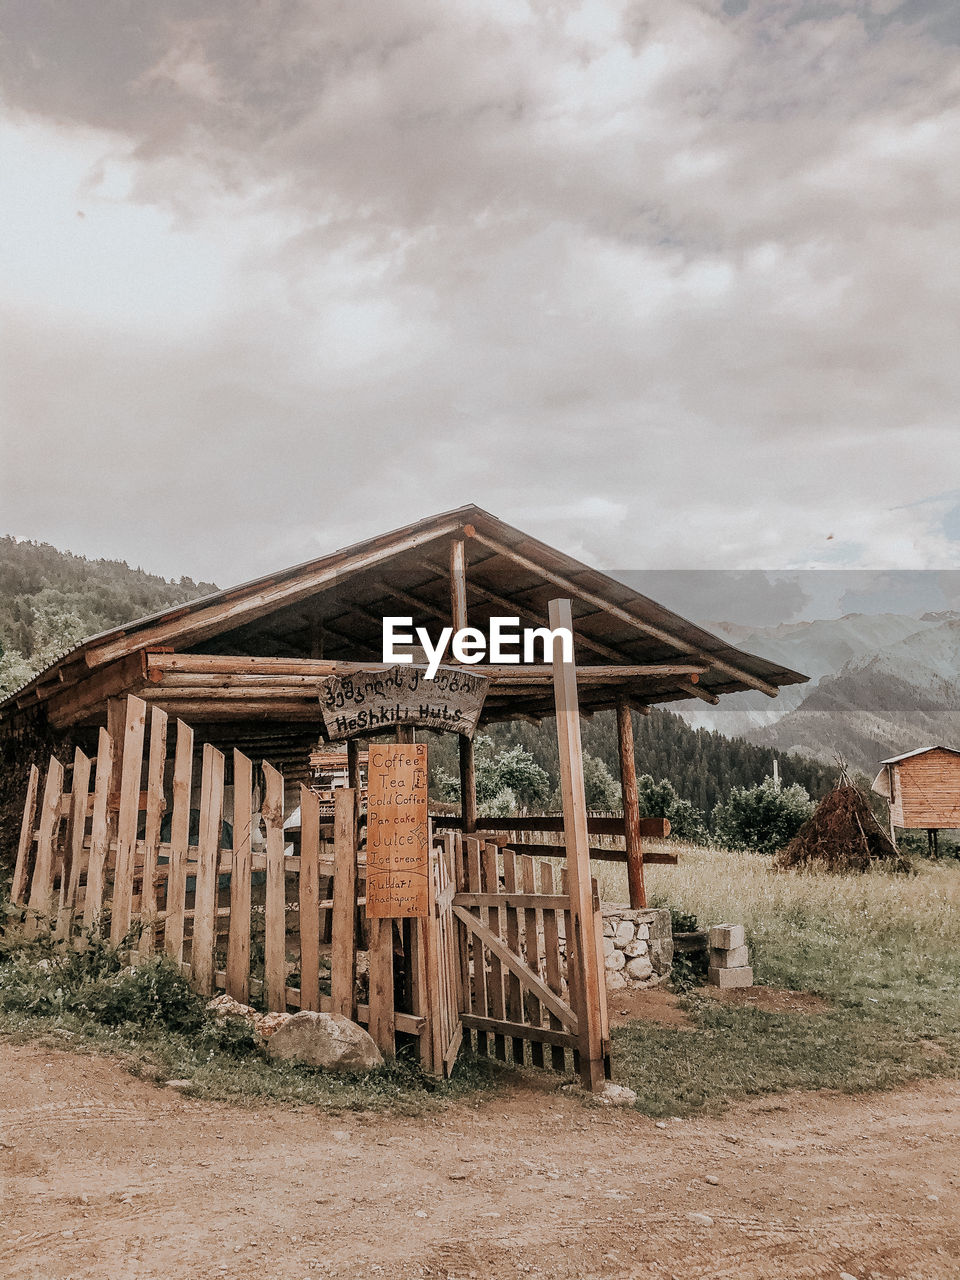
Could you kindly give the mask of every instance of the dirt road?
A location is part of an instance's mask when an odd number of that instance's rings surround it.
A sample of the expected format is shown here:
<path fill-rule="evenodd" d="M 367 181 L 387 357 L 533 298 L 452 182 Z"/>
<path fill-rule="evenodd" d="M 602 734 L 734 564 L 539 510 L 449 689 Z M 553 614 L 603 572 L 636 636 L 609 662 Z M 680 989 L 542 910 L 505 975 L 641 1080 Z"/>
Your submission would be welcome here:
<path fill-rule="evenodd" d="M 862 1097 L 805 1095 L 738 1106 L 718 1118 L 667 1122 L 664 1129 L 635 1113 L 587 1108 L 575 1098 L 525 1085 L 471 1107 L 458 1104 L 421 1120 L 266 1109 L 258 1113 L 202 1103 L 130 1077 L 109 1060 L 0 1043 L 0 1275 L 19 1279 L 206 1280 L 216 1277 L 297 1280 L 317 1276 L 457 1277 L 707 1277 L 711 1280 L 850 1276 L 955 1280 L 960 1274 L 960 1083 L 930 1083 L 891 1094 Z"/>

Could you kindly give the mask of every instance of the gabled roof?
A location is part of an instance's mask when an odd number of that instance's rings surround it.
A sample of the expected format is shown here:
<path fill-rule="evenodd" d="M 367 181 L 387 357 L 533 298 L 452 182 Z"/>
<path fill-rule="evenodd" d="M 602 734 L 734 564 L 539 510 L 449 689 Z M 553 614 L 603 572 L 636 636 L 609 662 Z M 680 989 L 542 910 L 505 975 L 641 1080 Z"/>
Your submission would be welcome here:
<path fill-rule="evenodd" d="M 960 755 L 960 750 L 939 745 L 934 745 L 913 750 L 879 762 L 883 765 L 893 764 L 912 757 L 925 754 L 938 750 L 945 751 L 951 754 Z"/>
<path fill-rule="evenodd" d="M 701 663 L 701 672 L 632 679 L 626 691 L 635 702 L 661 702 L 697 696 L 713 702 L 720 694 L 754 688 L 775 697 L 778 686 L 806 681 L 804 675 L 740 650 L 612 578 L 506 524 L 475 505 L 468 505 L 101 633 L 86 640 L 0 704 L 0 717 L 12 708 L 58 696 L 80 680 L 87 688 L 94 676 L 149 650 L 240 655 L 311 656 L 307 634 L 319 634 L 324 659 L 378 661 L 383 614 L 413 615 L 419 623 L 450 622 L 449 543 L 462 538 L 466 545 L 468 606 L 471 625 L 484 626 L 490 616 L 516 613 L 523 625 L 546 623 L 546 601 L 562 595 L 572 598 L 578 664 Z M 594 689 L 584 706 L 609 706 L 610 690 Z M 516 709 L 537 714 L 550 708 L 542 699 Z"/>

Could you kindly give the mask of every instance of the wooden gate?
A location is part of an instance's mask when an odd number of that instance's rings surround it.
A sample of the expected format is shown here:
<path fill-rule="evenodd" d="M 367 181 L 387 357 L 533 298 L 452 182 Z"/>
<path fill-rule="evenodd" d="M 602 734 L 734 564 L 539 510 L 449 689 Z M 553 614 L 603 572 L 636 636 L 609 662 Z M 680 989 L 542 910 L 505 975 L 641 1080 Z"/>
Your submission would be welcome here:
<path fill-rule="evenodd" d="M 565 870 L 509 848 L 457 833 L 447 838 L 453 846 L 457 890 L 452 899 L 452 911 L 460 930 L 459 963 L 462 995 L 461 1019 L 465 1034 L 472 1035 L 478 1054 L 566 1071 L 568 1052 L 573 1055 L 573 1070 L 578 1069 L 582 1028 L 582 996 L 576 976 L 580 970 L 571 897 L 567 888 Z M 601 920 L 594 882 L 594 915 L 583 932 L 589 944 L 600 947 Z M 602 1010 L 604 1057 L 610 1054 L 605 1004 Z"/>

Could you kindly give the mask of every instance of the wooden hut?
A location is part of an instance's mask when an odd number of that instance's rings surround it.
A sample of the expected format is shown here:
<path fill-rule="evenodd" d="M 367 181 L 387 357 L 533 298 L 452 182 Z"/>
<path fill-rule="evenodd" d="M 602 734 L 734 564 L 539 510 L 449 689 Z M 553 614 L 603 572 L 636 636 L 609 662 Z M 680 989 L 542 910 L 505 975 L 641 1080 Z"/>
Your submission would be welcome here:
<path fill-rule="evenodd" d="M 0 704 L 0 740 L 9 766 L 28 763 L 28 746 L 55 743 L 95 751 L 98 725 L 121 735 L 126 695 L 133 694 L 196 727 L 198 742 L 270 760 L 291 781 L 310 781 L 310 756 L 320 737 L 318 683 L 326 677 L 381 665 L 384 615 L 412 616 L 414 625 L 488 628 L 491 616 L 517 617 L 522 625 L 544 626 L 551 597 L 571 599 L 580 708 L 587 715 L 604 708 L 617 709 L 628 840 L 638 846 L 631 711 L 645 713 L 650 706 L 694 697 L 714 704 L 724 694 L 755 688 L 774 698 L 780 686 L 806 680 L 806 676 L 740 650 L 611 578 L 471 505 L 432 517 L 307 562 L 91 637 L 56 661 Z M 480 664 L 469 669 L 491 678 L 481 722 L 553 715 L 554 697 L 550 666 Z M 471 740 L 463 736 L 460 744 L 464 830 L 476 829 Z"/>
<path fill-rule="evenodd" d="M 926 829 L 931 835 L 931 843 L 935 848 L 937 829 L 960 829 L 960 750 L 937 745 L 918 749 L 885 760 L 872 786 L 874 792 L 883 796 L 888 802 L 891 829 Z"/>

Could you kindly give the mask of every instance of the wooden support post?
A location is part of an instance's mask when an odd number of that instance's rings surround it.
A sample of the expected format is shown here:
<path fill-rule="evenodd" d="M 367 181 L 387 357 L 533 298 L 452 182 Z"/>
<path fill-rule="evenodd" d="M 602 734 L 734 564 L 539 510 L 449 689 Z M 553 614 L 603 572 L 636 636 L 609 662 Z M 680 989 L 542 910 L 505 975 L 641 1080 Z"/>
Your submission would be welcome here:
<path fill-rule="evenodd" d="M 622 696 L 617 699 L 617 718 L 618 740 L 629 896 L 630 908 L 636 910 L 647 906 L 644 882 L 643 858 L 635 761 L 634 738 L 631 709 L 627 700 Z"/>
<path fill-rule="evenodd" d="M 593 902 L 589 855 L 589 841 L 583 773 L 578 695 L 575 663 L 561 661 L 555 641 L 553 669 L 560 770 L 572 921 L 580 970 L 578 985 L 582 1007 L 578 1010 L 579 1068 L 583 1085 L 592 1091 L 602 1090 L 605 1080 L 605 1057 L 609 1049 L 603 1042 L 602 1030 L 605 1020 L 605 988 L 593 922 Z M 549 605 L 549 624 L 551 629 L 565 628 L 574 633 L 570 600 L 552 600 Z"/>
<path fill-rule="evenodd" d="M 360 766 L 360 741 L 354 737 L 347 740 L 347 754 L 348 788 L 356 792 L 356 799 L 357 809 L 359 809 L 359 803 L 362 790 Z"/>
<path fill-rule="evenodd" d="M 476 780 L 474 752 L 472 740 L 464 735 L 459 735 L 459 753 L 462 829 L 465 834 L 477 830 Z M 466 559 L 465 544 L 462 538 L 451 542 L 450 556 L 451 621 L 455 631 L 468 626 L 466 583 Z"/>
<path fill-rule="evenodd" d="M 459 735 L 459 758 L 462 830 L 466 835 L 477 830 L 478 816 L 476 793 L 476 775 L 474 745 L 472 739 L 464 735 Z"/>

